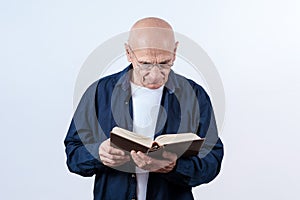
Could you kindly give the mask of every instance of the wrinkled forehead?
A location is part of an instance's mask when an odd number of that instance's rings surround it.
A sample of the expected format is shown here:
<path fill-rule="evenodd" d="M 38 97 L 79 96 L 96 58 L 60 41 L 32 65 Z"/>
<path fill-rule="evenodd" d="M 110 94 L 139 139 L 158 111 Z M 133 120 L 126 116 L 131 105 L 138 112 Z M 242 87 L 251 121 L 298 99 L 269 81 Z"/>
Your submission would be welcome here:
<path fill-rule="evenodd" d="M 133 50 L 135 51 L 140 50 L 150 50 L 173 52 L 175 47 L 175 38 L 173 30 L 168 28 L 150 27 L 146 27 L 148 28 L 137 28 L 131 29 L 128 41 L 128 43 L 132 49 Z"/>
<path fill-rule="evenodd" d="M 174 55 L 174 52 L 160 49 L 152 48 L 145 48 L 143 49 L 138 49 L 134 50 L 135 55 L 141 60 L 156 59 L 161 59 L 163 60 L 172 59 Z"/>

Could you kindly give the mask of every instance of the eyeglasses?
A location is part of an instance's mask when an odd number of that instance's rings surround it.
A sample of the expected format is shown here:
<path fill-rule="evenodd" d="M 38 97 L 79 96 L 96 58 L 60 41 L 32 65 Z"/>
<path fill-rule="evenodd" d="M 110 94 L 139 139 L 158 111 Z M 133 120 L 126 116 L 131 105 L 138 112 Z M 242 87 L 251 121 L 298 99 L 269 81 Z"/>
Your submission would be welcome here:
<path fill-rule="evenodd" d="M 169 69 L 173 66 L 173 62 L 171 61 L 168 63 L 160 63 L 156 64 L 148 63 L 143 63 L 139 61 L 138 60 L 135 54 L 129 45 L 128 46 L 131 52 L 134 56 L 137 63 L 137 66 L 143 70 L 150 70 L 155 66 L 157 66 L 159 70 L 162 70 Z"/>

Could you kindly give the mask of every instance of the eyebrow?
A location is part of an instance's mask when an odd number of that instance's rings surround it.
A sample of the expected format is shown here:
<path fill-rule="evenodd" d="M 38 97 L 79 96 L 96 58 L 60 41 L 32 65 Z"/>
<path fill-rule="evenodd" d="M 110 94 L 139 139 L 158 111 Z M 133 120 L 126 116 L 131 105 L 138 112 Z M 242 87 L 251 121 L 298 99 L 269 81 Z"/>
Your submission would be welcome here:
<path fill-rule="evenodd" d="M 158 63 L 159 64 L 166 64 L 170 62 L 171 62 L 172 59 L 168 59 L 164 60 Z M 137 61 L 143 64 L 153 64 L 153 63 L 146 61 L 139 61 L 139 60 Z"/>
<path fill-rule="evenodd" d="M 172 59 L 168 59 L 164 60 L 158 63 L 161 64 L 166 64 L 172 61 Z"/>

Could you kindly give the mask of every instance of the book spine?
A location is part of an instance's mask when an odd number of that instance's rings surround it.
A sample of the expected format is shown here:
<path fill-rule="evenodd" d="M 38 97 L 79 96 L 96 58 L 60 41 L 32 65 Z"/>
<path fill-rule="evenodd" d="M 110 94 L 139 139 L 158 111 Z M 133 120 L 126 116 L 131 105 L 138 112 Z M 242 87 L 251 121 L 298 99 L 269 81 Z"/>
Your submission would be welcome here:
<path fill-rule="evenodd" d="M 149 148 L 146 147 L 142 145 L 127 139 L 119 136 L 115 134 L 111 133 L 111 143 L 112 143 L 119 148 L 126 151 L 130 153 L 131 150 L 140 151 L 144 153 L 148 153 L 147 152 Z"/>

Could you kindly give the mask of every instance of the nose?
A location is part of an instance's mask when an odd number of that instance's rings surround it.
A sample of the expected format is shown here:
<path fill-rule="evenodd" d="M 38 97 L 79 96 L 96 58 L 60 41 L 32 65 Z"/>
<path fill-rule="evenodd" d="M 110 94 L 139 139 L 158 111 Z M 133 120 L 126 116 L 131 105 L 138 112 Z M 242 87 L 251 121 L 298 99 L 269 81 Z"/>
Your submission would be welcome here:
<path fill-rule="evenodd" d="M 154 65 L 149 72 L 149 76 L 153 79 L 157 79 L 161 78 L 162 75 L 160 70 L 158 66 L 156 65 Z"/>

